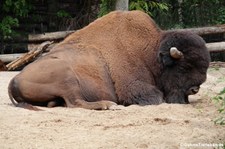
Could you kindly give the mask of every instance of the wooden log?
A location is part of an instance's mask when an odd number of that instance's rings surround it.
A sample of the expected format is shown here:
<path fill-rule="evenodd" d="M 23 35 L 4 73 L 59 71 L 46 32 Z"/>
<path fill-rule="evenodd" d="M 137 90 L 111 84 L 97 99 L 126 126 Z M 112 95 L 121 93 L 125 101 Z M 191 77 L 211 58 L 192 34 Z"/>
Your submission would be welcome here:
<path fill-rule="evenodd" d="M 43 43 L 39 46 L 33 50 L 28 52 L 29 53 L 24 54 L 23 56 L 12 62 L 6 65 L 7 69 L 10 70 L 14 70 L 19 67 L 31 61 L 32 60 L 44 51 L 49 45 L 53 43 L 54 42 L 47 41 Z"/>
<path fill-rule="evenodd" d="M 22 57 L 25 53 L 15 53 L 13 54 L 0 54 L 0 60 L 5 63 L 9 63 L 16 60 L 17 59 Z M 29 44 L 28 47 L 28 51 L 31 51 L 37 49 L 38 46 L 40 46 L 40 44 Z M 58 43 L 53 43 L 47 47 L 44 52 L 48 52 Z"/>
<path fill-rule="evenodd" d="M 214 34 L 218 34 L 225 33 L 225 26 L 221 26 L 223 25 L 220 26 L 206 27 L 193 28 L 181 29 L 175 29 L 175 31 L 190 31 L 197 34 L 201 36 L 203 35 Z"/>
<path fill-rule="evenodd" d="M 1 54 L 0 56 L 0 60 L 5 63 L 8 63 L 13 61 L 23 56 L 25 54 L 23 53 L 19 53 L 15 54 Z"/>
<path fill-rule="evenodd" d="M 39 34 L 29 35 L 28 37 L 28 41 L 31 42 L 41 42 L 46 41 L 61 40 L 65 38 L 65 37 L 74 32 L 76 31 L 58 31 L 60 32 L 55 32 L 49 33 Z"/>
<path fill-rule="evenodd" d="M 13 39 L 13 42 L 33 42 L 40 43 L 46 41 L 58 41 L 62 40 L 70 34 L 75 32 L 75 30 L 70 30 L 72 31 L 62 31 L 54 32 L 39 34 L 31 34 L 27 36 L 29 37 L 20 37 Z M 175 31 L 190 31 L 195 33 L 201 36 L 203 35 L 214 34 L 218 34 L 225 33 L 225 24 L 222 25 L 209 27 L 206 27 L 193 28 L 181 29 L 172 29 Z"/>
<path fill-rule="evenodd" d="M 76 31 L 60 31 L 58 32 L 54 32 L 41 34 L 29 35 L 28 37 L 28 41 L 31 42 L 41 42 L 49 40 L 62 40 L 67 36 Z M 174 29 L 174 31 L 190 31 L 195 33 L 199 35 L 201 35 L 216 34 L 225 33 L 225 25 L 219 25 L 221 26 L 204 27 L 195 28 L 179 29 Z"/>
<path fill-rule="evenodd" d="M 67 36 L 72 33 L 76 31 L 73 30 L 71 31 L 63 31 L 53 32 L 38 34 L 34 34 L 24 35 L 12 38 L 13 39 L 5 39 L 4 42 L 19 43 L 29 43 L 27 42 L 31 43 L 33 42 L 37 43 L 41 43 L 45 41 L 58 41 L 62 40 Z"/>
<path fill-rule="evenodd" d="M 209 52 L 221 52 L 225 51 L 225 42 L 217 42 L 213 43 L 207 43 L 206 46 L 208 48 Z M 0 55 L 0 60 L 5 63 L 8 63 L 14 61 L 19 58 L 23 57 L 24 53 L 19 53 L 15 54 L 4 54 Z M 48 46 L 45 50 L 45 52 L 49 52 L 49 50 L 50 50 L 57 44 L 52 43 L 52 44 Z M 31 49 L 31 47 L 33 47 L 31 51 L 35 50 L 35 48 L 36 50 L 38 46 L 41 46 L 39 45 L 35 45 L 37 44 L 33 45 L 29 48 L 27 49 Z"/>
<path fill-rule="evenodd" d="M 40 45 L 41 44 L 33 43 L 29 43 L 27 46 L 28 51 L 34 50 L 34 49 Z M 48 49 L 45 49 L 45 52 L 49 52 L 57 43 L 58 45 L 58 42 L 55 42 L 53 43 L 46 48 Z"/>
<path fill-rule="evenodd" d="M 210 67 L 217 68 L 225 67 L 225 62 L 216 61 L 214 62 L 210 62 Z"/>
<path fill-rule="evenodd" d="M 213 43 L 207 43 L 206 46 L 208 48 L 209 52 L 220 52 L 225 51 L 225 42 L 217 42 Z"/>

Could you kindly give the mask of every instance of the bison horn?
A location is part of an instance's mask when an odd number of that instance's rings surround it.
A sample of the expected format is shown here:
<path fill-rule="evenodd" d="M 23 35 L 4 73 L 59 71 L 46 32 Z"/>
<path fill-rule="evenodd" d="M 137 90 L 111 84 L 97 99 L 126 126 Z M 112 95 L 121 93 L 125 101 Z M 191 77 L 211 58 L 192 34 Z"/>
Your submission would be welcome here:
<path fill-rule="evenodd" d="M 175 58 L 176 59 L 181 59 L 183 57 L 183 53 L 180 51 L 175 47 L 171 47 L 170 49 L 170 53 L 171 57 Z"/>

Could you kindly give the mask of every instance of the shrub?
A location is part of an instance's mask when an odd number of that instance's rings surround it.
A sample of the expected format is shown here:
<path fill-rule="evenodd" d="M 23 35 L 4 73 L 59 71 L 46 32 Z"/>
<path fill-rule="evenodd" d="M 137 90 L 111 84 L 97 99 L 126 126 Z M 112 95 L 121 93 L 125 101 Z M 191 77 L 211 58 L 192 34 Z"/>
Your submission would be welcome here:
<path fill-rule="evenodd" d="M 224 88 L 218 95 L 213 98 L 214 102 L 215 100 L 216 102 L 219 106 L 218 111 L 221 115 L 214 120 L 215 124 L 225 125 L 225 86 Z"/>

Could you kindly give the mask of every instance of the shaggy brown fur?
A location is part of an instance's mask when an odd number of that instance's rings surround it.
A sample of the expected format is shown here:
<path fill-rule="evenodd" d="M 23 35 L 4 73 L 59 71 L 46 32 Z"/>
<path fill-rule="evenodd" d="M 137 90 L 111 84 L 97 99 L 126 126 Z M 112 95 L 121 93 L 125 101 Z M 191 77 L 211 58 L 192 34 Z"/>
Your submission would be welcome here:
<path fill-rule="evenodd" d="M 34 105 L 47 106 L 54 106 L 61 105 L 65 102 L 66 107 L 80 107 L 90 109 L 108 109 L 116 103 L 125 105 L 136 104 L 142 105 L 153 104 L 160 104 L 165 100 L 170 103 L 187 103 L 186 98 L 193 89 L 192 87 L 198 86 L 206 79 L 206 72 L 209 62 L 209 55 L 205 47 L 204 41 L 198 36 L 190 33 L 162 32 L 148 15 L 139 11 L 125 12 L 117 11 L 109 14 L 95 21 L 86 27 L 70 35 L 50 52 L 45 56 L 26 67 L 22 72 L 12 79 L 9 88 L 9 93 L 10 97 L 20 103 L 26 102 Z M 184 58 L 179 61 L 169 57 L 168 52 L 171 46 L 175 46 L 184 53 Z M 187 72 L 182 70 L 187 68 Z"/>

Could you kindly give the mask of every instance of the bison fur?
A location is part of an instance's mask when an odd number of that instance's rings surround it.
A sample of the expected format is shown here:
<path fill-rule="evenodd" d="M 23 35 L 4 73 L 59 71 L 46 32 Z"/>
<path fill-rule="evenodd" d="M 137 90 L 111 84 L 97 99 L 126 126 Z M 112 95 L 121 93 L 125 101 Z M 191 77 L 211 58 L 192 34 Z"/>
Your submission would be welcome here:
<path fill-rule="evenodd" d="M 16 76 L 11 81 L 8 88 L 10 98 L 16 105 L 20 103 L 27 103 L 32 105 L 53 107 L 56 106 L 79 107 L 89 109 L 109 109 L 114 105 L 119 104 L 127 106 L 132 104 L 145 105 L 156 105 L 164 102 L 171 103 L 189 103 L 188 98 L 189 95 L 197 93 L 201 85 L 206 79 L 206 75 L 210 60 L 209 53 L 202 38 L 195 34 L 190 32 L 162 31 L 148 15 L 140 11 L 132 11 L 128 12 L 116 11 L 98 19 L 86 27 L 70 35 L 66 39 L 56 46 L 46 55 L 27 66 Z M 171 54 L 175 52 L 175 55 Z"/>

